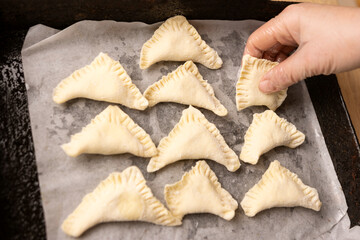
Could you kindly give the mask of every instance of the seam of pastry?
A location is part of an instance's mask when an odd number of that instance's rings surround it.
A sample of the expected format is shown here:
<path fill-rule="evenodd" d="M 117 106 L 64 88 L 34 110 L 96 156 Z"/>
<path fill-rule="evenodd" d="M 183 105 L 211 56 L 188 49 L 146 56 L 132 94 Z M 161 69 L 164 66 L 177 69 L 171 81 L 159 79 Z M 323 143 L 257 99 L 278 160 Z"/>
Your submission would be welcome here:
<path fill-rule="evenodd" d="M 81 130 L 82 131 L 71 136 L 71 140 L 70 143 L 64 144 L 63 148 L 72 142 L 76 142 L 83 133 L 85 131 L 90 128 L 95 124 L 100 123 L 104 121 L 118 125 L 121 125 L 127 128 L 133 136 L 137 138 L 137 139 L 141 144 L 144 147 L 143 152 L 144 156 L 153 156 L 158 153 L 155 145 L 152 140 L 149 134 L 148 134 L 138 125 L 124 112 L 117 106 L 110 105 L 99 114 L 93 119 L 92 119 L 90 123 Z"/>
<path fill-rule="evenodd" d="M 263 175 L 259 182 L 252 187 L 245 195 L 241 203 L 241 206 L 247 216 L 255 216 L 257 213 L 267 209 L 258 210 L 254 210 L 250 199 L 257 200 L 258 191 L 264 189 L 267 184 L 275 179 L 288 177 L 300 187 L 306 199 L 305 203 L 302 202 L 299 206 L 312 209 L 316 211 L 320 210 L 322 204 L 319 198 L 317 190 L 304 184 L 300 178 L 294 173 L 284 167 L 280 165 L 279 161 L 274 160 L 266 171 Z M 276 173 L 279 172 L 279 174 Z"/>
<path fill-rule="evenodd" d="M 285 132 L 290 133 L 290 137 L 291 139 L 289 143 L 283 146 L 295 148 L 303 143 L 305 139 L 305 135 L 301 132 L 297 130 L 296 126 L 285 119 L 278 116 L 273 110 L 267 110 L 262 113 L 255 113 L 253 116 L 253 120 L 244 137 L 244 144 L 241 151 L 240 155 L 240 159 L 244 161 L 252 164 L 256 164 L 263 153 L 256 153 L 252 152 L 251 146 L 253 145 L 254 136 L 253 131 L 258 128 L 260 124 L 267 120 L 272 121 L 276 125 L 280 126 L 281 129 Z"/>
<path fill-rule="evenodd" d="M 134 83 L 133 85 L 130 77 L 127 73 L 123 67 L 119 62 L 112 59 L 106 54 L 101 52 L 90 64 L 73 72 L 70 76 L 62 80 L 56 87 L 53 92 L 53 101 L 59 104 L 65 102 L 71 99 L 63 100 L 61 97 L 63 89 L 67 86 L 73 81 L 79 81 L 79 78 L 86 73 L 92 70 L 96 70 L 100 65 L 104 64 L 108 65 L 109 71 L 115 72 L 118 78 L 124 85 L 132 94 L 135 98 L 137 102 L 133 105 L 137 105 L 136 108 L 140 110 L 144 110 L 148 105 L 148 103 L 146 99 L 141 93 Z M 115 102 L 121 104 L 121 102 Z"/>
<path fill-rule="evenodd" d="M 219 143 L 222 147 L 223 153 L 226 154 L 226 158 L 229 162 L 228 166 L 224 166 L 230 171 L 235 171 L 241 166 L 238 156 L 234 152 L 227 144 L 219 131 L 214 124 L 210 123 L 200 111 L 194 107 L 190 106 L 190 107 L 184 110 L 180 120 L 171 131 L 169 135 L 160 140 L 158 147 L 158 154 L 150 159 L 147 169 L 147 171 L 156 171 L 167 165 L 162 166 L 162 162 L 159 162 L 159 157 L 166 147 L 168 145 L 181 129 L 184 124 L 192 122 L 196 122 L 200 123 L 217 139 Z"/>
<path fill-rule="evenodd" d="M 197 67 L 192 61 L 187 61 L 186 63 L 180 66 L 174 71 L 165 76 L 162 77 L 162 79 L 156 82 L 147 88 L 144 93 L 144 97 L 148 100 L 150 108 L 158 103 L 153 96 L 158 92 L 166 85 L 171 82 L 178 81 L 184 76 L 184 72 L 188 72 L 195 76 L 196 78 L 206 90 L 211 97 L 215 106 L 215 109 L 205 108 L 212 111 L 216 114 L 220 116 L 224 116 L 227 114 L 227 110 L 220 102 L 216 97 L 214 91 L 212 87 L 208 82 L 204 80 Z M 206 107 L 201 107 L 204 108 Z"/>
<path fill-rule="evenodd" d="M 250 78 L 249 77 L 252 69 L 262 69 L 264 66 L 269 65 L 273 67 L 279 64 L 278 63 L 263 59 L 259 59 L 252 57 L 249 55 L 245 55 L 242 60 L 242 64 L 239 78 L 236 85 L 236 100 L 237 110 L 239 111 L 248 107 L 252 106 L 248 100 L 249 96 L 249 92 L 248 83 L 255 80 Z M 271 94 L 275 97 L 274 102 L 265 105 L 270 109 L 274 111 L 280 106 L 287 96 L 287 88 L 278 92 Z"/>
<path fill-rule="evenodd" d="M 175 190 L 181 192 L 181 189 L 186 186 L 192 176 L 197 175 L 203 176 L 207 177 L 214 186 L 216 191 L 221 197 L 221 203 L 223 208 L 227 210 L 222 211 L 221 217 L 225 217 L 226 213 L 233 212 L 238 208 L 238 203 L 226 190 L 222 188 L 215 173 L 211 170 L 207 163 L 203 160 L 197 161 L 196 165 L 192 167 L 190 171 L 185 173 L 182 177 L 181 180 L 175 183 L 165 185 L 164 192 L 164 197 L 168 207 L 175 217 L 178 217 L 182 219 L 185 214 L 180 212 L 175 208 L 179 200 L 172 194 Z M 225 220 L 231 220 L 232 218 Z"/>
<path fill-rule="evenodd" d="M 155 220 L 150 222 L 161 225 L 172 226 L 180 225 L 181 221 L 173 216 L 158 199 L 156 199 L 151 190 L 146 184 L 146 182 L 140 170 L 135 166 L 130 166 L 121 173 L 117 172 L 112 173 L 104 180 L 90 193 L 84 196 L 81 202 L 78 206 L 64 221 L 62 225 L 62 230 L 70 236 L 78 237 L 85 231 L 100 222 L 108 222 L 104 216 L 93 224 L 85 229 L 80 229 L 75 222 L 78 220 L 78 217 L 88 210 L 83 208 L 87 203 L 92 202 L 101 201 L 100 196 L 109 188 L 111 188 L 111 192 L 116 192 L 116 190 L 130 183 L 135 184 L 136 191 L 141 197 L 144 202 L 145 207 L 151 209 L 150 212 L 155 214 Z M 140 219 L 147 217 L 141 215 L 138 220 L 146 221 L 146 219 Z"/>
<path fill-rule="evenodd" d="M 222 61 L 215 50 L 210 47 L 206 43 L 201 37 L 197 31 L 187 20 L 184 16 L 179 15 L 168 19 L 156 30 L 151 38 L 146 42 L 144 44 L 141 51 L 140 62 L 140 68 L 145 69 L 149 67 L 149 61 L 147 58 L 147 53 L 152 44 L 158 42 L 162 35 L 166 33 L 169 29 L 174 30 L 178 30 L 182 28 L 186 29 L 189 34 L 196 42 L 201 51 L 206 57 L 207 62 L 200 63 L 212 69 L 219 69 L 222 65 Z"/>

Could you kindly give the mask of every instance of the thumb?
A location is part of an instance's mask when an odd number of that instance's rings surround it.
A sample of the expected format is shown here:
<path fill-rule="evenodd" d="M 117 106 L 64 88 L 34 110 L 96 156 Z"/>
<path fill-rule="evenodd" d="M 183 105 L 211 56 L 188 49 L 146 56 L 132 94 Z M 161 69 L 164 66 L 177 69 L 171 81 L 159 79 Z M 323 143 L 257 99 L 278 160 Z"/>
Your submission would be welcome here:
<path fill-rule="evenodd" d="M 273 68 L 268 72 L 264 76 L 262 80 L 260 81 L 259 88 L 262 92 L 267 93 L 271 93 L 279 91 L 284 89 L 306 78 L 306 66 L 307 66 L 305 58 L 299 56 L 299 52 L 295 52 L 295 53 Z"/>

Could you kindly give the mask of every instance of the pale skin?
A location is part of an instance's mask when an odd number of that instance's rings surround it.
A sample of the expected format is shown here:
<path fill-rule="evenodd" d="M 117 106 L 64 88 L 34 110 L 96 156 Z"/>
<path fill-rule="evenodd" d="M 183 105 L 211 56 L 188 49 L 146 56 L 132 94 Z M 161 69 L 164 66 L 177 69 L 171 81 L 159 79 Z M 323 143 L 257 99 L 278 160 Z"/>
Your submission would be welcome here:
<path fill-rule="evenodd" d="M 352 8 L 302 3 L 288 6 L 285 10 L 252 33 L 247 42 L 244 53 L 259 58 L 264 58 L 273 61 L 281 62 L 264 76 L 259 85 L 259 89 L 266 93 L 275 92 L 286 88 L 297 82 L 309 77 L 322 74 L 326 75 L 351 70 L 360 67 L 360 8 Z"/>

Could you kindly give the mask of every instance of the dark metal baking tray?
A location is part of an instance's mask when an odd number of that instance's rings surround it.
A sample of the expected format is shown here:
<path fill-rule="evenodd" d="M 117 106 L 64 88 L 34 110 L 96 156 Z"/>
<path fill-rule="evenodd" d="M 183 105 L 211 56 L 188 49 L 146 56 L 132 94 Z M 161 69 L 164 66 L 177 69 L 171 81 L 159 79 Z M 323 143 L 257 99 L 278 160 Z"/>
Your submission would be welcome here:
<path fill-rule="evenodd" d="M 0 41 L 1 45 L 0 66 L 0 209 L 0 239 L 46 239 L 45 226 L 41 201 L 28 109 L 26 89 L 21 60 L 21 49 L 28 27 L 41 23 L 55 28 L 62 29 L 78 21 L 86 19 L 97 20 L 111 19 L 118 21 L 142 21 L 148 23 L 158 22 L 177 14 L 185 15 L 188 19 L 216 19 L 233 20 L 254 19 L 266 21 L 280 13 L 289 3 L 262 1 L 233 0 L 225 1 L 209 0 L 205 1 L 197 0 L 177 0 L 169 1 L 161 0 L 83 1 L 64 0 L 60 1 L 40 1 L 2 0 L 0 4 Z M 307 85 L 328 149 L 347 200 L 348 210 L 352 225 L 360 225 L 360 157 L 359 146 L 340 91 L 335 75 L 314 77 L 305 81 Z"/>

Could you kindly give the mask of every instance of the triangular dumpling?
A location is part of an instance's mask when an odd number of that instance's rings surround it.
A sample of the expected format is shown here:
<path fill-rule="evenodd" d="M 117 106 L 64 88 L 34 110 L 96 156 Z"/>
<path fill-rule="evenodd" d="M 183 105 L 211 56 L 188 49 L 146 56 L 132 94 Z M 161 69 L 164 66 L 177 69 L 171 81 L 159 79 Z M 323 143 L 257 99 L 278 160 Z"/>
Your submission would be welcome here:
<path fill-rule="evenodd" d="M 85 231 L 98 223 L 114 221 L 142 221 L 149 222 L 160 225 L 172 226 L 181 225 L 181 220 L 173 216 L 164 206 L 159 200 L 154 197 L 141 172 L 135 165 L 126 169 L 122 173 L 116 172 L 110 174 L 108 178 L 101 182 L 92 193 L 87 194 L 79 205 L 66 219 L 62 225 L 62 230 L 67 234 L 74 237 L 78 237 Z"/>
<path fill-rule="evenodd" d="M 268 60 L 262 59 L 258 59 L 249 55 L 245 55 L 242 60 L 241 72 L 236 87 L 236 102 L 238 111 L 239 111 L 250 106 L 266 105 L 270 109 L 274 111 L 282 104 L 285 99 L 287 95 L 287 89 L 282 90 L 275 93 L 267 94 L 260 91 L 258 87 L 261 79 L 265 74 L 267 72 L 278 64 L 277 62 L 272 62 Z"/>
<path fill-rule="evenodd" d="M 83 128 L 81 132 L 71 136 L 71 142 L 61 146 L 68 156 L 75 157 L 83 153 L 98 154 L 108 155 L 124 153 L 131 153 L 137 156 L 144 157 L 150 157 L 157 154 L 157 150 L 155 145 L 148 134 L 139 126 L 125 113 L 118 106 L 108 106 L 107 108 L 93 119 L 92 119 L 90 124 Z"/>
<path fill-rule="evenodd" d="M 241 205 L 246 215 L 250 217 L 254 216 L 259 212 L 263 210 L 275 207 L 294 207 L 299 206 L 319 211 L 321 207 L 322 203 L 320 202 L 317 190 L 306 185 L 299 179 L 297 175 L 293 173 L 284 167 L 276 160 L 272 162 L 260 181 L 246 193 L 244 199 L 242 200 Z"/>
<path fill-rule="evenodd" d="M 216 114 L 220 116 L 224 116 L 227 114 L 227 110 L 215 96 L 214 91 L 210 84 L 205 81 L 199 72 L 195 64 L 191 61 L 187 61 L 184 65 L 182 65 L 172 72 L 162 78 L 162 79 L 148 87 L 144 93 L 145 98 L 149 101 L 149 107 L 153 106 L 160 102 L 173 102 L 200 107 L 211 110 Z"/>
<path fill-rule="evenodd" d="M 238 207 L 238 203 L 226 190 L 222 188 L 215 174 L 206 163 L 205 161 L 198 161 L 191 171 L 185 173 L 180 181 L 170 185 L 165 185 L 164 195 L 168 207 L 174 216 L 181 219 L 184 215 L 192 213 L 211 213 L 219 216 L 227 220 L 231 220 L 235 216 L 235 211 Z"/>
<path fill-rule="evenodd" d="M 142 47 L 140 59 L 140 68 L 145 69 L 157 62 L 164 61 L 184 61 L 191 60 L 202 64 L 211 69 L 217 69 L 221 67 L 223 62 L 215 50 L 208 46 L 201 38 L 201 37 L 194 27 L 190 24 L 184 16 L 176 16 L 166 20 L 155 32 L 153 36 Z"/>
<path fill-rule="evenodd" d="M 53 100 L 57 103 L 63 103 L 71 99 L 82 97 L 95 100 L 121 104 L 128 107 L 140 110 L 144 110 L 148 106 L 148 102 L 142 95 L 138 88 L 132 82 L 130 78 L 120 63 L 114 60 L 104 53 L 100 53 L 93 61 L 92 63 L 76 71 L 60 82 L 53 92 Z"/>
<path fill-rule="evenodd" d="M 210 123 L 200 111 L 191 106 L 183 111 L 181 119 L 172 130 L 169 135 L 161 140 L 158 146 L 158 155 L 151 158 L 147 168 L 147 172 L 154 172 L 167 165 L 183 159 L 208 159 L 213 160 L 225 166 L 230 171 L 235 172 L 240 166 L 240 162 L 238 157 L 233 150 L 231 150 L 214 124 Z"/>
<path fill-rule="evenodd" d="M 260 156 L 265 153 L 278 146 L 284 146 L 294 148 L 302 144 L 305 139 L 305 135 L 296 129 L 296 127 L 285 119 L 279 117 L 276 113 L 271 110 L 268 110 L 260 114 L 254 114 L 252 122 L 244 137 L 245 141 L 240 156 L 241 160 L 248 163 L 255 164 L 258 162 Z"/>

